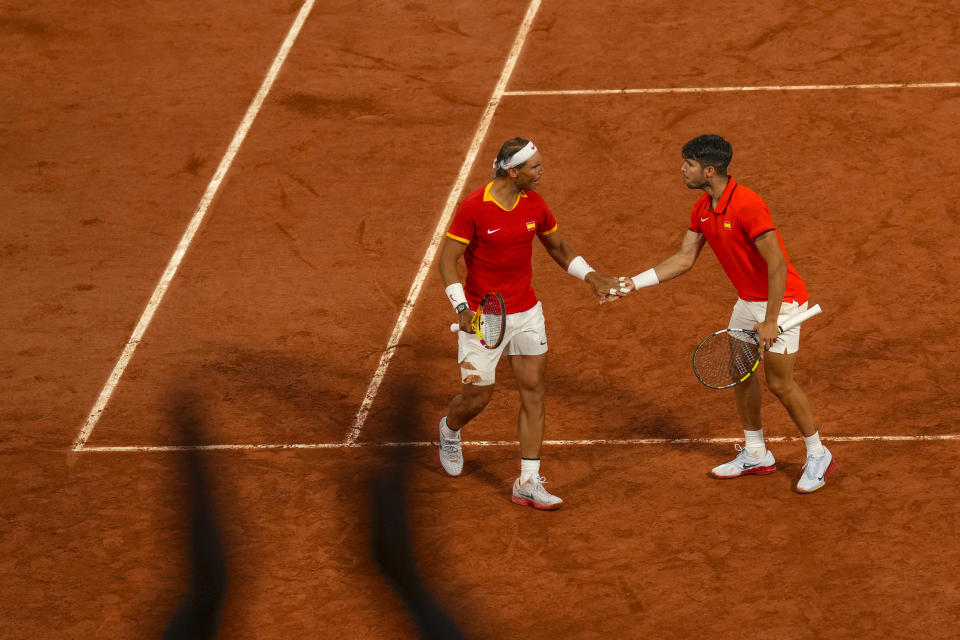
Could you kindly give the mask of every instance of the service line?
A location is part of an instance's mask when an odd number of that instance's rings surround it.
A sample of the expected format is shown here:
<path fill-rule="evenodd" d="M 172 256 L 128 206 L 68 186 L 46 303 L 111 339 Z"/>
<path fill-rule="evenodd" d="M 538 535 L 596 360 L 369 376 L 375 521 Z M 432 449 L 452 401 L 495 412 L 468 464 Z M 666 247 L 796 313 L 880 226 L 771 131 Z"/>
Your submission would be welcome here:
<path fill-rule="evenodd" d="M 594 89 L 550 90 L 521 90 L 504 92 L 503 96 L 548 96 L 581 95 L 638 94 L 699 93 L 779 91 L 818 91 L 841 90 L 913 89 L 929 89 L 960 88 L 960 82 L 944 82 L 942 83 L 899 83 L 877 84 L 844 84 L 830 85 L 826 84 L 808 85 L 729 86 L 725 87 L 696 87 L 650 88 Z"/>
<path fill-rule="evenodd" d="M 86 444 L 143 337 L 166 293 L 189 247 L 225 177 L 274 83 L 285 60 L 316 0 L 305 0 L 271 65 L 259 89 L 245 114 L 203 195 L 197 208 L 164 271 L 107 381 L 103 387 L 80 432 L 73 443 L 73 450 L 78 451 L 84 450 Z"/>

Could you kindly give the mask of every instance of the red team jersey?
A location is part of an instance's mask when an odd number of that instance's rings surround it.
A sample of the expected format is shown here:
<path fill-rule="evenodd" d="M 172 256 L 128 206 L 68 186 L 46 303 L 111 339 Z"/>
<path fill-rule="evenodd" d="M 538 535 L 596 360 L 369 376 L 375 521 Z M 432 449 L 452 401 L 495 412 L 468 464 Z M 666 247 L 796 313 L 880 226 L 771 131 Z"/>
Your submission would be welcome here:
<path fill-rule="evenodd" d="M 703 234 L 724 270 L 736 289 L 740 298 L 747 301 L 766 301 L 768 297 L 767 264 L 754 243 L 757 237 L 769 231 L 777 234 L 777 240 L 787 262 L 787 274 L 784 302 L 797 302 L 801 304 L 808 301 L 808 293 L 804 282 L 790 262 L 781 238 L 774 226 L 767 205 L 755 192 L 737 183 L 730 175 L 729 181 L 719 199 L 717 209 L 712 209 L 712 197 L 708 194 L 702 195 L 693 207 L 689 229 L 694 232 Z"/>
<path fill-rule="evenodd" d="M 537 234 L 549 234 L 557 230 L 557 221 L 540 195 L 532 191 L 521 191 L 511 209 L 505 209 L 490 196 L 491 182 L 469 194 L 459 206 L 447 232 L 446 237 L 468 245 L 464 255 L 467 272 L 465 292 L 471 308 L 476 308 L 485 294 L 498 291 L 503 297 L 507 313 L 518 313 L 534 307 L 538 301 L 531 285 L 532 275 L 532 241 Z"/>

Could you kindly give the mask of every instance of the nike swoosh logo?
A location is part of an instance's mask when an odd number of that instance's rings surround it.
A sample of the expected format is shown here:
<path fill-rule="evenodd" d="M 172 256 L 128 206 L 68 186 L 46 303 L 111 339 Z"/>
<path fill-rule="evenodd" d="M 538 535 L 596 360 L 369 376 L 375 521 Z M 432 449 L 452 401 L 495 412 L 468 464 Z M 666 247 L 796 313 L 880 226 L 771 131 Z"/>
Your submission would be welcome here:
<path fill-rule="evenodd" d="M 819 482 L 823 482 L 826 476 L 830 469 L 830 465 L 828 463 L 827 467 L 822 475 L 818 476 L 818 480 Z"/>
<path fill-rule="evenodd" d="M 702 222 L 706 222 L 705 221 L 709 220 L 709 217 L 705 218 L 700 218 L 701 223 Z"/>
<path fill-rule="evenodd" d="M 747 469 L 759 466 L 760 463 L 742 463 L 742 468 Z"/>
<path fill-rule="evenodd" d="M 489 229 L 488 228 L 487 233 L 490 234 L 494 233 L 500 230 L 502 228 L 499 228 L 495 229 Z"/>

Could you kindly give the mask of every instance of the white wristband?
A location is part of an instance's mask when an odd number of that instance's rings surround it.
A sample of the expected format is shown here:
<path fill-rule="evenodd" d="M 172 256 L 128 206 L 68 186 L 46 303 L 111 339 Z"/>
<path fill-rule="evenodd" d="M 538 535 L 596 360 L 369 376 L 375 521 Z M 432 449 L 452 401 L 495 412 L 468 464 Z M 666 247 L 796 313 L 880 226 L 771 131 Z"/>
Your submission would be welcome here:
<path fill-rule="evenodd" d="M 660 283 L 658 277 L 654 268 L 651 268 L 631 278 L 636 290 L 656 285 Z"/>
<path fill-rule="evenodd" d="M 576 256 L 569 264 L 567 270 L 569 274 L 581 280 L 585 280 L 586 275 L 595 271 L 581 256 Z"/>
<path fill-rule="evenodd" d="M 448 298 L 455 311 L 462 304 L 467 304 L 467 301 L 463 287 L 461 283 L 457 282 L 446 287 L 445 290 Z"/>

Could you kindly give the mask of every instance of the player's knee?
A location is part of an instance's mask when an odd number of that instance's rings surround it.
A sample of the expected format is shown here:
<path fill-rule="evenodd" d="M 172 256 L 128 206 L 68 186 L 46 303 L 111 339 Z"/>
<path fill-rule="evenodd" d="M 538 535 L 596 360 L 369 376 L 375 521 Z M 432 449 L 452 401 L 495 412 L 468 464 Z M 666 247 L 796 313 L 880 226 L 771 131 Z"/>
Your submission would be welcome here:
<path fill-rule="evenodd" d="M 795 386 L 794 380 L 790 377 L 767 377 L 767 386 L 773 394 L 779 398 L 785 397 L 792 391 Z"/>
<path fill-rule="evenodd" d="M 526 395 L 544 397 L 546 388 L 545 379 L 543 373 L 521 372 L 521 374 L 516 376 L 517 385 L 521 394 Z"/>
<path fill-rule="evenodd" d="M 545 386 L 543 383 L 530 386 L 521 386 L 520 391 L 522 401 L 526 404 L 537 405 L 543 405 L 545 398 Z"/>
<path fill-rule="evenodd" d="M 545 385 L 542 381 L 541 383 L 535 386 L 528 390 L 528 394 L 529 393 L 538 398 L 542 400 L 545 396 Z"/>

